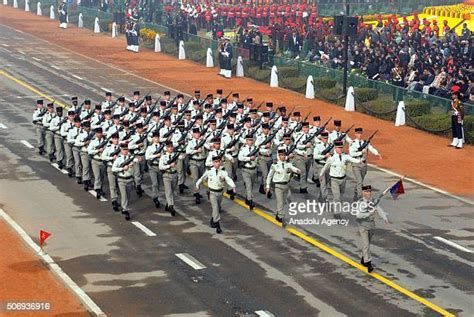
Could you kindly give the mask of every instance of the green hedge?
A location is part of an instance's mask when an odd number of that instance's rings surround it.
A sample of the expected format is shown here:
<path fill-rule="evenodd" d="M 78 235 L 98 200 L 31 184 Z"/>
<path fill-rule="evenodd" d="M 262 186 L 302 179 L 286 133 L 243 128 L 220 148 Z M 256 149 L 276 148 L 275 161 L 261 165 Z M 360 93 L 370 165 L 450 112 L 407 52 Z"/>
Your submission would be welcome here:
<path fill-rule="evenodd" d="M 297 68 L 293 67 L 286 66 L 284 67 L 279 67 L 278 70 L 279 79 L 288 78 L 292 78 L 299 77 L 299 72 Z"/>
<path fill-rule="evenodd" d="M 271 70 L 269 69 L 260 69 L 259 67 L 253 66 L 249 66 L 246 72 L 246 75 L 250 77 L 259 81 L 265 81 L 263 82 L 269 81 L 271 73 Z"/>
<path fill-rule="evenodd" d="M 423 115 L 430 114 L 431 112 L 431 108 L 430 104 L 427 100 L 417 99 L 411 99 L 413 100 L 409 100 L 405 101 L 405 104 L 406 114 L 411 117 L 417 117 Z"/>
<path fill-rule="evenodd" d="M 355 88 L 355 97 L 357 101 L 368 102 L 366 101 L 371 101 L 377 99 L 378 95 L 378 90 L 373 88 Z"/>
<path fill-rule="evenodd" d="M 288 78 L 284 78 L 280 79 L 280 83 L 279 83 L 281 87 L 285 88 L 302 93 L 306 93 L 306 80 L 305 78 L 297 77 L 286 77 Z"/>
<path fill-rule="evenodd" d="M 337 82 L 335 81 L 337 80 L 327 77 L 319 77 L 314 79 L 314 84 L 317 89 L 329 89 L 335 87 Z"/>

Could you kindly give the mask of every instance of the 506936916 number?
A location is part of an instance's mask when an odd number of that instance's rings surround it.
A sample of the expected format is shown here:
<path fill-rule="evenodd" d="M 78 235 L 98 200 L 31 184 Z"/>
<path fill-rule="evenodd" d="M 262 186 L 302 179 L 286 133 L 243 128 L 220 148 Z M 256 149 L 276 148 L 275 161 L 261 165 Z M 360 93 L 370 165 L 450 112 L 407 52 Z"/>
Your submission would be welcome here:
<path fill-rule="evenodd" d="M 49 302 L 34 302 L 14 301 L 9 301 L 1 303 L 0 308 L 0 314 L 3 310 L 3 312 L 14 311 L 49 311 L 51 308 L 51 303 Z"/>

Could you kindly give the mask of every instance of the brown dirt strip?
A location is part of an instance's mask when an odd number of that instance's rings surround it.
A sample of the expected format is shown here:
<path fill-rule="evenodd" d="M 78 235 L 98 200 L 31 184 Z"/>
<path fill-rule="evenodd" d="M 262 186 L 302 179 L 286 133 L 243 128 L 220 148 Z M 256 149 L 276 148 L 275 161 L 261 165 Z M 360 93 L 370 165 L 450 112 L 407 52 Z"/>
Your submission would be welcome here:
<path fill-rule="evenodd" d="M 200 89 L 202 93 L 213 92 L 219 87 L 226 91 L 240 92 L 241 97 L 251 96 L 258 102 L 263 100 L 272 101 L 277 105 L 283 104 L 289 108 L 295 105 L 303 114 L 312 111 L 312 115 L 320 115 L 323 121 L 330 116 L 343 120 L 343 126 L 347 127 L 354 123 L 358 126 L 364 127 L 367 135 L 378 128 L 379 132 L 373 142 L 383 156 L 383 160 L 374 159 L 371 163 L 418 180 L 424 183 L 447 191 L 456 195 L 473 197 L 474 180 L 469 175 L 473 165 L 474 147 L 466 146 L 462 151 L 448 147 L 450 140 L 423 132 L 409 127 L 395 127 L 393 123 L 381 120 L 361 113 L 345 112 L 341 107 L 318 100 L 307 100 L 304 96 L 291 91 L 279 88 L 270 88 L 269 85 L 246 78 L 234 78 L 228 81 L 217 74 L 217 68 L 210 69 L 191 61 L 180 61 L 174 57 L 144 49 L 138 54 L 126 51 L 124 38 L 114 39 L 108 34 L 94 34 L 91 30 L 79 29 L 72 24 L 67 30 L 58 30 L 58 22 L 10 7 L 1 6 L 0 11 L 0 23 L 22 31 L 102 62 L 114 65 L 177 90 L 192 94 L 195 89 Z M 136 87 L 129 87 L 131 92 Z"/>
<path fill-rule="evenodd" d="M 33 316 L 37 317 L 42 316 L 90 316 L 87 311 L 65 285 L 62 284 L 53 274 L 25 244 L 21 239 L 10 227 L 6 222 L 0 219 L 0 244 L 2 248 L 0 252 L 0 316 Z M 17 303 L 20 302 L 35 302 L 50 303 L 50 310 L 46 311 L 6 311 L 6 307 L 7 303 Z"/>

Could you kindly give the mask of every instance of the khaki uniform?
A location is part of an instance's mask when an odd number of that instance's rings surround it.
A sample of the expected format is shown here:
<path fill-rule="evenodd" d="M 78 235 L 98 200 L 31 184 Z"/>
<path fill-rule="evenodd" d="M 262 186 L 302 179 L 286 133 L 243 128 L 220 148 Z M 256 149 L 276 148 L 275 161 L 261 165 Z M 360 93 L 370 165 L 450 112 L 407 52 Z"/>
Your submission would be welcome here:
<path fill-rule="evenodd" d="M 276 188 L 274 189 L 277 205 L 276 215 L 279 217 L 283 217 L 287 214 L 284 209 L 285 205 L 290 201 L 291 192 L 290 191 L 290 184 L 292 173 L 297 173 L 301 171 L 291 163 L 279 160 L 271 166 L 269 173 L 266 180 L 266 189 L 270 189 L 272 182 Z"/>

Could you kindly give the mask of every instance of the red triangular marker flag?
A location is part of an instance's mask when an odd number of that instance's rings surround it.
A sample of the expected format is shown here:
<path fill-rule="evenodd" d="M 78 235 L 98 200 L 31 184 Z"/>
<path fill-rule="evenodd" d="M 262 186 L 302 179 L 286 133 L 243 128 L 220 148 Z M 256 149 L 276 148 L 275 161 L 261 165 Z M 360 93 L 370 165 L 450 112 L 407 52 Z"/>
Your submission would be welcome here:
<path fill-rule="evenodd" d="M 51 233 L 45 232 L 47 231 L 40 230 L 40 245 L 42 249 L 44 242 L 47 238 L 51 236 Z"/>

